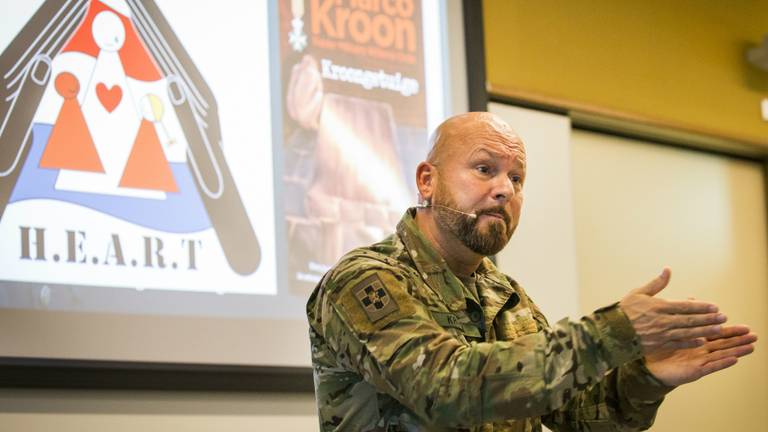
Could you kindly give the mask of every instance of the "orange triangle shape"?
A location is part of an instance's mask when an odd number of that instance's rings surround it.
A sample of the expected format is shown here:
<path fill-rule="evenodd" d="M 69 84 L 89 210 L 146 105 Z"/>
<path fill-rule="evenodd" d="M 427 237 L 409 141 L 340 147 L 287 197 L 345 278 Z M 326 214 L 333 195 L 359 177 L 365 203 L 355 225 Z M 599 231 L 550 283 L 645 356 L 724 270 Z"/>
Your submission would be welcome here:
<path fill-rule="evenodd" d="M 66 98 L 63 104 L 53 128 L 39 164 L 40 168 L 64 169 L 97 172 L 105 172 L 79 104 L 75 98 Z"/>
<path fill-rule="evenodd" d="M 178 192 L 178 188 L 156 132 L 154 126 L 150 121 L 143 119 L 139 128 L 136 139 L 125 167 L 120 183 L 120 187 L 161 190 L 167 192 Z"/>

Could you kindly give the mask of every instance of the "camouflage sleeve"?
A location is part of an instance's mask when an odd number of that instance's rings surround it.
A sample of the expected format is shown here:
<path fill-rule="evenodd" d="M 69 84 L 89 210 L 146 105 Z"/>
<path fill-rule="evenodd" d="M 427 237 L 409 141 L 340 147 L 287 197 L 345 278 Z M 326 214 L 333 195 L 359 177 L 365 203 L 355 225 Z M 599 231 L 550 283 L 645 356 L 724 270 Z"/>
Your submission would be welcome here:
<path fill-rule="evenodd" d="M 653 424 L 657 410 L 666 394 L 675 388 L 664 385 L 647 370 L 641 358 L 610 370 L 604 379 L 577 393 L 573 398 L 560 408 L 542 417 L 542 423 L 554 431 L 624 431 L 646 430 Z M 535 318 L 543 327 L 548 327 L 547 320 L 532 300 L 528 297 Z"/>
<path fill-rule="evenodd" d="M 553 431 L 632 431 L 648 429 L 653 424 L 657 410 L 663 400 L 665 394 L 674 389 L 658 381 L 645 367 L 642 360 L 637 360 L 611 370 L 601 382 L 580 393 L 560 409 L 542 418 L 542 422 Z"/>
<path fill-rule="evenodd" d="M 510 341 L 487 343 L 464 343 L 438 325 L 431 317 L 428 307 L 413 298 L 414 281 L 399 268 L 373 265 L 358 265 L 352 270 L 336 272 L 327 282 L 324 297 L 316 306 L 317 327 L 342 367 L 356 372 L 380 391 L 392 396 L 426 422 L 441 426 L 462 427 L 506 419 L 542 416 L 562 407 L 580 391 L 585 390 L 604 378 L 609 370 L 640 357 L 641 351 L 634 332 L 626 317 L 616 306 L 600 310 L 578 322 L 561 321 L 551 328 Z"/>

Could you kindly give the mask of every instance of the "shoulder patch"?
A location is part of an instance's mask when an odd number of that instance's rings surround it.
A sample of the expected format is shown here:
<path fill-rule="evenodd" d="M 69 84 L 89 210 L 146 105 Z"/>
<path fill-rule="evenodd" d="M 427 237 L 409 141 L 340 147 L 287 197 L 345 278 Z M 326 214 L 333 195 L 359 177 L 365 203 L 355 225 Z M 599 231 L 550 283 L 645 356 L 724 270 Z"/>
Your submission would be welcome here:
<path fill-rule="evenodd" d="M 376 269 L 367 268 L 350 274 L 345 274 L 345 279 L 339 287 L 335 288 L 332 302 L 338 306 L 348 325 L 354 329 L 358 336 L 365 338 L 373 332 L 377 331 L 405 317 L 414 315 L 418 310 L 417 302 L 408 291 L 406 278 L 389 269 L 380 268 Z M 332 280 L 333 284 L 339 283 Z"/>
<path fill-rule="evenodd" d="M 354 296 L 359 302 L 370 322 L 374 323 L 389 315 L 399 310 L 399 306 L 395 298 L 390 295 L 378 274 L 372 274 L 355 285 L 351 290 Z"/>

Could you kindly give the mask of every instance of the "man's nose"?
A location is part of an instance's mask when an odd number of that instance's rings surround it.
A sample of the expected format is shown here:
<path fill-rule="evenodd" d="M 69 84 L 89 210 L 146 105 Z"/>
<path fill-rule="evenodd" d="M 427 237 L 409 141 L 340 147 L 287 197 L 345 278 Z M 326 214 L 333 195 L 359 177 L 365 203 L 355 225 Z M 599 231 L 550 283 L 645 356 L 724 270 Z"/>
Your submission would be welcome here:
<path fill-rule="evenodd" d="M 492 193 L 493 198 L 497 201 L 503 203 L 507 201 L 513 197 L 516 193 L 515 185 L 512 179 L 507 176 L 503 175 L 498 175 L 494 182 Z"/>

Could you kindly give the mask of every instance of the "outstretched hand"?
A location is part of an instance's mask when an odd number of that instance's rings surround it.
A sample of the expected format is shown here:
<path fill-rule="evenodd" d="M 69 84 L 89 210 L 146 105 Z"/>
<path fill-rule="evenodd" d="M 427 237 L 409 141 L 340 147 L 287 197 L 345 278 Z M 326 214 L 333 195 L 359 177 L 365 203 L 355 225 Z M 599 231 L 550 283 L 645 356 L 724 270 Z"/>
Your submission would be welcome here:
<path fill-rule="evenodd" d="M 638 336 L 645 355 L 650 355 L 657 352 L 665 352 L 671 349 L 682 349 L 700 346 L 706 337 L 716 337 L 721 334 L 722 324 L 726 321 L 726 317 L 718 312 L 717 306 L 711 303 L 693 300 L 670 300 L 654 297 L 669 284 L 671 273 L 668 267 L 662 273 L 644 286 L 630 291 L 618 304 L 629 319 Z"/>
<path fill-rule="evenodd" d="M 704 376 L 729 367 L 736 364 L 738 358 L 752 353 L 758 337 L 746 326 L 738 325 L 724 327 L 719 336 L 711 337 L 705 340 L 701 340 L 702 345 L 694 348 L 682 349 L 670 349 L 658 351 L 645 357 L 646 366 L 651 373 L 664 384 L 670 386 L 676 386 L 694 381 Z"/>

